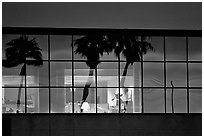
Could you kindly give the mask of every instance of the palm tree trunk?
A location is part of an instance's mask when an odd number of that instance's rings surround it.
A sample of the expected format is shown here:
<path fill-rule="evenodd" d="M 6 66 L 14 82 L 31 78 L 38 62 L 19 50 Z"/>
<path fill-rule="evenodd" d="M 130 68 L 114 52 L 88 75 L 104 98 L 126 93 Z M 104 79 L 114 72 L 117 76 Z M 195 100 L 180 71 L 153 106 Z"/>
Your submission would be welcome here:
<path fill-rule="evenodd" d="M 126 74 L 127 76 L 127 71 L 130 64 L 131 63 L 127 62 L 126 63 L 122 76 L 122 78 L 120 84 L 121 87 L 124 87 L 125 80 Z"/>
<path fill-rule="evenodd" d="M 25 71 L 26 73 L 25 67 L 26 69 L 26 65 L 25 62 L 22 68 L 20 73 L 21 79 L 20 86 L 18 90 L 17 101 L 17 113 L 19 113 L 20 104 L 21 94 L 21 89 L 23 85 L 23 80 L 25 79 L 23 79 L 25 76 Z"/>
<path fill-rule="evenodd" d="M 23 85 L 23 82 L 24 78 L 23 80 L 24 76 L 21 76 L 20 88 L 19 86 L 18 90 L 17 101 L 17 113 L 19 113 L 20 104 L 21 94 L 21 89 Z"/>
<path fill-rule="evenodd" d="M 93 80 L 92 75 L 93 77 L 93 71 L 95 71 L 91 68 L 90 67 L 89 73 L 89 77 L 86 83 L 83 91 L 82 102 L 82 103 L 85 102 L 88 96 L 89 92 L 89 88 L 93 81 L 92 78 Z M 82 104 L 81 103 L 81 105 L 82 105 Z"/>
<path fill-rule="evenodd" d="M 122 76 L 122 78 L 120 84 L 121 87 L 125 87 L 125 83 L 124 85 L 125 82 L 125 79 L 127 74 L 128 68 L 130 64 L 131 63 L 127 62 L 126 63 Z M 124 112 L 126 112 L 127 108 L 128 101 L 126 100 L 124 104 Z M 124 95 L 125 96 L 126 96 L 125 92 L 125 88 L 122 88 Z M 120 94 L 121 96 L 121 93 Z M 119 95 L 119 97 L 120 97 L 120 96 Z M 126 98 L 127 100 L 127 97 Z M 121 102 L 120 101 L 120 103 L 121 103 Z"/>

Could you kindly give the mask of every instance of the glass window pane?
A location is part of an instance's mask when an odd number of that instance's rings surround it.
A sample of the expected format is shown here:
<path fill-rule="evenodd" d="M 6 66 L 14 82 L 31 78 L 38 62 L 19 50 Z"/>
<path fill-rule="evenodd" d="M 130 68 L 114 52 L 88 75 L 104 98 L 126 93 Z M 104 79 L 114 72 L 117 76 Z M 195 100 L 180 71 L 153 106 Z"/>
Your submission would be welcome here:
<path fill-rule="evenodd" d="M 45 60 L 49 59 L 48 58 L 48 50 L 47 45 L 48 47 L 47 42 L 47 36 L 45 35 L 28 35 L 29 40 L 30 40 L 34 38 L 35 38 L 35 39 L 39 46 L 42 50 L 41 52 L 42 54 L 42 58 Z M 2 38 L 2 59 L 6 59 L 5 56 L 5 49 L 7 48 L 6 43 L 10 42 L 11 40 L 19 38 L 21 35 L 3 35 Z"/>
<path fill-rule="evenodd" d="M 167 71 L 167 78 L 166 82 L 168 87 L 171 87 L 171 83 L 170 83 L 172 80 L 174 87 L 186 87 L 186 80 L 187 76 L 186 69 L 186 64 L 184 63 L 167 63 L 167 67 L 166 65 Z"/>
<path fill-rule="evenodd" d="M 74 49 L 74 60 L 86 60 L 87 58 L 86 57 L 82 57 L 81 54 L 77 53 L 76 54 L 76 49 L 79 47 L 76 45 L 74 45 L 74 48 L 73 51 Z M 74 35 L 73 37 L 73 41 L 75 41 L 72 43 L 76 44 L 75 43 L 76 40 L 81 38 L 85 36 L 79 35 Z"/>
<path fill-rule="evenodd" d="M 26 78 L 27 76 L 26 81 L 27 81 L 26 84 L 28 87 L 37 86 L 37 87 L 42 86 L 48 86 L 49 84 L 49 79 L 48 62 L 43 62 L 43 65 L 41 66 L 35 66 L 27 65 L 26 68 L 26 76 L 27 74 Z"/>
<path fill-rule="evenodd" d="M 2 37 L 2 59 L 6 59 L 6 54 L 5 56 L 6 52 L 5 51 L 7 47 L 6 43 L 10 42 L 12 40 L 20 37 L 20 35 L 15 35 L 7 34 L 3 34 Z"/>
<path fill-rule="evenodd" d="M 139 66 L 137 62 L 132 65 L 130 63 L 129 65 L 127 69 L 127 71 L 125 68 L 127 64 L 125 63 L 127 62 L 120 62 L 120 87 L 134 87 L 136 84 L 136 86 L 139 85 L 139 76 L 136 76 L 136 74 L 138 75 L 140 71 Z M 125 73 L 126 71 L 126 75 Z M 123 76 L 124 75 L 126 76 Z"/>
<path fill-rule="evenodd" d="M 51 59 L 71 59 L 72 57 L 72 46 L 71 48 L 72 41 L 72 37 L 71 35 L 67 36 L 61 35 L 52 35 L 50 36 L 51 50 Z"/>
<path fill-rule="evenodd" d="M 110 88 L 106 87 L 108 88 L 98 88 L 97 91 L 97 112 L 100 113 L 119 113 L 119 89 L 117 88 Z M 120 112 L 123 113 L 133 113 L 140 112 L 140 103 L 139 105 L 140 100 L 138 99 L 140 99 L 138 91 L 134 90 L 134 88 L 127 88 L 125 89 L 121 88 L 120 91 L 120 104 L 121 102 L 120 108 L 121 106 Z"/>
<path fill-rule="evenodd" d="M 202 113 L 202 89 L 191 89 L 189 90 L 190 94 L 190 113 Z"/>
<path fill-rule="evenodd" d="M 97 91 L 99 91 L 98 97 L 99 96 L 98 100 L 99 106 L 100 108 L 100 103 L 108 104 L 108 110 L 106 110 L 106 112 L 111 113 L 119 113 L 119 101 L 117 96 L 116 98 L 116 94 L 115 96 L 117 90 L 119 89 L 117 88 L 103 88 Z M 100 92 L 101 91 L 103 92 Z"/>
<path fill-rule="evenodd" d="M 5 85 L 19 87 L 22 85 L 23 86 L 25 86 L 25 76 L 21 76 L 20 73 L 23 66 L 24 65 L 18 65 L 20 66 L 10 68 L 2 67 L 2 83 L 3 87 Z"/>
<path fill-rule="evenodd" d="M 165 107 L 164 89 L 149 89 L 151 88 L 147 89 L 145 89 L 147 88 L 143 89 L 144 106 L 143 109 L 144 107 L 144 113 L 164 113 Z"/>
<path fill-rule="evenodd" d="M 202 65 L 200 62 L 199 64 L 195 63 L 189 63 L 189 86 L 194 87 L 202 87 Z"/>
<path fill-rule="evenodd" d="M 97 91 L 97 113 L 111 113 L 111 111 L 109 107 L 108 101 L 110 101 L 109 97 L 107 96 L 109 96 L 108 91 L 110 89 L 106 88 L 98 88 Z"/>
<path fill-rule="evenodd" d="M 167 100 L 167 111 L 173 112 L 172 111 L 172 99 L 173 101 L 173 107 L 174 113 L 187 113 L 187 96 L 186 91 L 187 93 L 186 89 L 175 89 L 174 87 L 173 92 L 173 100 L 172 97 L 172 89 L 167 89 L 167 95 L 168 93 L 167 97 L 168 95 Z"/>
<path fill-rule="evenodd" d="M 49 111 L 49 92 L 48 94 L 49 89 L 45 88 L 27 88 L 27 113 L 48 113 Z"/>
<path fill-rule="evenodd" d="M 72 113 L 73 112 L 72 108 L 73 94 L 75 92 L 76 88 L 70 88 L 72 87 L 68 88 L 64 88 L 65 90 L 65 113 Z M 78 107 L 75 106 L 79 104 L 78 103 L 74 104 L 74 113 L 76 113 L 80 110 L 76 108 Z"/>
<path fill-rule="evenodd" d="M 74 107 L 75 113 L 96 113 L 96 88 L 89 88 L 89 92 L 86 100 L 82 105 L 80 108 L 80 104 L 82 100 L 84 88 L 75 88 L 74 96 L 75 100 L 74 103 Z"/>
<path fill-rule="evenodd" d="M 173 108 L 172 110 L 173 107 L 172 102 L 173 104 L 172 99 L 173 101 L 172 94 L 172 89 L 167 89 L 166 92 L 166 112 L 168 113 L 172 113 L 173 111 L 174 110 L 175 113 L 175 106 L 174 109 Z M 174 93 L 173 92 L 173 94 L 174 94 Z"/>
<path fill-rule="evenodd" d="M 116 62 L 102 62 L 98 65 L 97 74 L 98 78 L 97 79 L 97 86 L 100 87 L 118 87 L 118 63 Z"/>
<path fill-rule="evenodd" d="M 189 37 L 188 42 L 189 50 L 188 48 L 189 52 L 188 50 L 189 56 L 189 60 L 202 60 L 202 38 L 200 37 Z"/>
<path fill-rule="evenodd" d="M 71 75 L 72 73 L 71 69 L 72 67 L 72 63 L 70 62 L 51 62 L 51 69 L 50 74 L 51 72 L 50 76 L 51 80 L 50 79 L 51 83 L 51 86 L 71 86 L 72 84 L 72 79 Z"/>
<path fill-rule="evenodd" d="M 127 87 L 125 88 L 121 88 L 120 91 L 120 104 L 121 102 L 120 109 L 121 107 L 120 112 L 123 113 L 141 113 L 141 89 Z M 109 112 L 112 113 L 119 112 L 119 92 L 118 88 L 112 89 L 113 88 L 108 88 L 108 94 Z"/>
<path fill-rule="evenodd" d="M 28 35 L 28 36 L 30 39 L 35 38 L 37 43 L 38 43 L 39 47 L 42 49 L 42 53 L 41 51 L 43 60 L 47 60 L 48 58 L 48 36 L 46 35 Z"/>
<path fill-rule="evenodd" d="M 144 76 L 143 83 L 144 87 L 163 87 L 164 85 L 164 73 L 163 69 L 164 65 L 163 63 L 143 63 L 144 65 L 143 78 Z"/>
<path fill-rule="evenodd" d="M 153 47 L 154 47 L 154 51 L 148 51 L 147 54 L 144 55 L 143 58 L 144 61 L 163 61 L 164 59 L 164 50 L 163 41 L 163 37 L 151 37 L 151 41 L 150 42 Z"/>
<path fill-rule="evenodd" d="M 95 87 L 95 71 L 94 69 L 90 69 L 87 65 L 86 62 L 75 62 L 74 65 L 74 86 L 80 87 L 84 87 L 86 84 L 90 84 L 90 87 Z"/>
<path fill-rule="evenodd" d="M 186 38 L 184 37 L 166 37 L 166 60 L 186 60 Z"/>
<path fill-rule="evenodd" d="M 51 108 L 51 113 L 65 113 L 66 99 L 66 88 L 52 88 L 51 91 L 51 106 L 50 104 Z"/>
<path fill-rule="evenodd" d="M 22 89 L 16 88 L 2 88 L 2 113 L 16 113 L 17 111 L 17 102 L 18 92 L 20 95 L 20 100 L 19 113 L 24 113 L 25 111 L 25 88 L 20 88 Z"/>
<path fill-rule="evenodd" d="M 129 98 L 131 98 L 132 99 L 133 113 L 141 113 L 142 112 L 141 109 L 142 111 L 141 98 L 141 91 L 142 93 L 141 89 L 135 88 L 129 88 L 129 92 L 128 90 L 129 94 Z"/>

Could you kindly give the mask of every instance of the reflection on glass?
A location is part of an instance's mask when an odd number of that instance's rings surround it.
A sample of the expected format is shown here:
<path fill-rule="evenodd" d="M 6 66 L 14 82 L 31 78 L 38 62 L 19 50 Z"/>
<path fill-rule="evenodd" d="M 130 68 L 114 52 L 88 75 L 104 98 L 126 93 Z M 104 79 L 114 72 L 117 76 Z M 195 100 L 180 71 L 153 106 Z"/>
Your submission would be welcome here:
<path fill-rule="evenodd" d="M 190 94 L 190 113 L 202 113 L 202 89 L 191 89 L 189 90 Z"/>
<path fill-rule="evenodd" d="M 196 64 L 198 63 L 189 63 L 189 86 L 194 87 L 202 87 L 202 64 L 200 63 Z"/>
<path fill-rule="evenodd" d="M 48 66 L 48 62 L 43 62 L 43 65 L 41 66 L 33 66 L 27 65 L 26 68 L 26 81 L 27 87 L 34 86 L 48 86 L 49 84 L 49 75 Z"/>
<path fill-rule="evenodd" d="M 49 101 L 48 96 L 49 98 L 48 94 L 49 96 L 48 89 L 46 88 L 27 88 L 27 113 L 48 113 L 49 107 Z"/>
<path fill-rule="evenodd" d="M 17 111 L 17 100 L 19 88 L 2 88 L 2 113 L 16 113 Z M 25 113 L 25 88 L 21 88 L 21 95 L 20 100 L 19 113 Z M 5 87 L 9 85 L 4 85 Z"/>
<path fill-rule="evenodd" d="M 163 64 L 159 63 L 143 63 L 144 65 L 143 77 L 144 87 L 162 87 L 164 86 L 163 75 L 164 74 L 163 71 L 164 73 L 163 68 Z"/>
<path fill-rule="evenodd" d="M 147 54 L 144 55 L 143 58 L 144 61 L 163 61 L 164 59 L 164 50 L 163 41 L 163 37 L 151 37 L 151 41 L 150 42 L 154 48 L 154 51 L 148 51 Z"/>
<path fill-rule="evenodd" d="M 166 46 L 165 44 L 166 48 L 166 60 L 186 60 L 186 38 L 184 37 L 166 37 Z"/>
<path fill-rule="evenodd" d="M 188 46 L 189 46 L 188 50 L 189 56 L 189 60 L 202 60 L 202 38 L 200 37 L 189 37 L 188 42 Z"/>
<path fill-rule="evenodd" d="M 171 82 L 172 80 L 174 87 L 186 87 L 186 80 L 187 76 L 186 69 L 186 64 L 180 63 L 167 63 L 166 70 L 167 68 L 167 77 L 166 84 L 167 82 L 167 87 L 171 87 L 170 81 Z"/>
<path fill-rule="evenodd" d="M 51 81 L 50 79 L 51 85 L 52 86 L 71 86 L 72 84 L 72 73 L 71 69 L 72 67 L 72 63 L 70 62 L 51 62 L 51 71 L 50 69 L 51 73 L 50 71 L 51 75 L 50 73 L 51 77 L 50 75 Z"/>
<path fill-rule="evenodd" d="M 72 37 L 71 36 L 57 35 L 52 35 L 50 36 L 51 50 L 51 59 L 71 59 L 72 57 L 72 49 L 71 45 L 72 41 Z"/>
<path fill-rule="evenodd" d="M 165 102 L 164 95 L 164 89 L 157 89 L 146 88 L 142 90 L 144 91 L 143 92 L 144 108 L 143 106 L 144 110 L 144 113 L 164 113 L 165 108 L 164 105 L 165 105 L 164 102 Z"/>

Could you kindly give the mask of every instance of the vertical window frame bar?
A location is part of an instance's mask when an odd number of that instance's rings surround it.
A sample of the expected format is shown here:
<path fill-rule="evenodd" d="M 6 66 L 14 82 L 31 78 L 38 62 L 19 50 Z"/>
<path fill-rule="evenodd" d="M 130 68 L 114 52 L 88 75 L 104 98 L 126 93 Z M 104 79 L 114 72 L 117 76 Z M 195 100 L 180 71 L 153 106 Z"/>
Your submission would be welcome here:
<path fill-rule="evenodd" d="M 189 58 L 188 53 L 189 55 L 188 50 L 188 44 L 189 46 L 188 41 L 188 36 L 186 36 L 186 68 L 187 72 L 186 70 L 187 74 L 187 81 L 186 79 L 187 87 L 187 112 L 188 114 L 190 109 L 189 106 L 190 108 L 189 103 L 189 71 L 188 58 Z"/>
<path fill-rule="evenodd" d="M 95 73 L 95 83 L 96 95 L 96 113 L 98 113 L 97 108 L 97 103 L 98 105 L 97 101 L 98 103 L 97 97 L 98 99 L 97 95 L 98 97 L 97 92 L 97 88 L 98 90 L 97 85 L 97 68 L 96 66 Z"/>
<path fill-rule="evenodd" d="M 141 56 L 141 100 L 142 106 L 141 104 L 142 112 L 143 115 L 144 111 L 144 101 L 143 96 L 144 98 L 144 95 L 143 91 L 144 93 L 143 88 L 143 53 Z M 142 36 L 141 35 L 141 37 L 142 37 Z"/>
<path fill-rule="evenodd" d="M 120 115 L 121 102 L 120 99 L 120 62 L 121 64 L 120 59 L 120 55 L 119 53 L 118 60 L 118 89 L 119 99 L 118 103 L 119 101 L 118 109 L 119 107 L 119 111 L 118 111 Z M 116 99 L 117 100 L 117 96 Z M 117 101 L 115 102 L 117 103 Z"/>
<path fill-rule="evenodd" d="M 71 45 L 72 49 L 72 113 L 74 113 L 74 103 L 75 101 L 74 98 L 75 100 L 74 95 L 74 44 L 73 39 L 74 39 L 72 34 L 72 47 Z"/>
<path fill-rule="evenodd" d="M 164 50 L 163 49 L 164 53 L 164 64 L 163 62 L 164 66 L 164 70 L 163 68 L 164 72 L 164 94 L 165 106 L 164 104 L 165 108 L 164 106 L 165 110 L 165 113 L 167 113 L 166 106 L 167 108 L 167 103 L 166 105 L 167 101 L 166 103 L 167 96 L 166 98 L 167 93 L 166 95 L 167 92 L 166 87 L 166 38 L 167 37 L 163 36 L 163 44 L 164 48 L 163 46 Z"/>
<path fill-rule="evenodd" d="M 25 98 L 24 96 L 25 100 L 25 113 L 27 113 L 27 82 L 26 84 L 27 80 L 26 77 L 27 79 L 27 72 L 26 74 L 27 70 L 27 67 L 26 69 L 27 63 L 25 59 L 25 77 L 24 75 L 25 79 Z"/>
<path fill-rule="evenodd" d="M 50 48 L 50 34 L 48 34 L 48 71 L 49 75 L 48 73 L 49 81 L 48 80 L 49 84 L 49 89 L 48 93 L 49 97 L 48 95 L 49 99 L 48 98 L 49 106 L 48 104 L 49 110 L 48 108 L 49 115 L 51 112 L 51 90 L 50 85 L 51 87 L 51 82 L 50 78 L 51 80 L 50 74 L 51 76 L 50 72 L 51 74 L 50 69 L 50 63 L 51 65 L 50 60 L 50 51 L 51 53 Z"/>

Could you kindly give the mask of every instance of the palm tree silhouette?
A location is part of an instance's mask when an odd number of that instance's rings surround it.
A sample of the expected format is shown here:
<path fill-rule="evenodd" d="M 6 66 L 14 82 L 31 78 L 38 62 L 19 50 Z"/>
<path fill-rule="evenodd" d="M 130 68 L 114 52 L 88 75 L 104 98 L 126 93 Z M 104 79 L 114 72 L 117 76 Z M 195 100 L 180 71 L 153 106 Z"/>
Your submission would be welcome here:
<path fill-rule="evenodd" d="M 89 88 L 93 82 L 92 78 L 94 70 L 95 70 L 95 77 L 98 77 L 96 76 L 97 68 L 98 64 L 100 64 L 100 60 L 99 62 L 100 56 L 103 56 L 104 51 L 105 52 L 108 54 L 115 48 L 111 45 L 109 45 L 108 37 L 105 35 L 87 35 L 85 36 L 75 40 L 74 45 L 77 47 L 75 51 L 74 50 L 75 54 L 79 54 L 82 57 L 87 59 L 86 62 L 87 66 L 90 68 L 89 73 L 89 77 L 87 81 L 83 90 L 83 94 L 81 104 L 82 106 L 83 102 L 85 102 L 88 96 L 89 92 Z"/>
<path fill-rule="evenodd" d="M 126 87 L 124 86 L 125 80 L 125 78 L 127 74 L 128 68 L 130 64 L 132 65 L 137 61 L 141 61 L 143 55 L 147 53 L 148 50 L 150 50 L 154 51 L 154 49 L 149 40 L 150 37 L 144 36 L 139 36 L 123 34 L 124 35 L 113 35 L 109 36 L 109 40 L 112 45 L 115 45 L 115 49 L 114 51 L 115 55 L 119 58 L 121 53 L 126 59 L 126 63 L 123 72 L 120 84 L 121 87 Z M 125 91 L 124 89 L 123 91 Z"/>
<path fill-rule="evenodd" d="M 23 85 L 23 81 L 26 74 L 26 65 L 30 65 L 37 66 L 43 65 L 42 55 L 41 52 L 42 50 L 39 46 L 35 39 L 36 38 L 30 39 L 27 38 L 29 37 L 25 35 L 21 35 L 19 38 L 11 40 L 11 41 L 6 44 L 7 45 L 6 52 L 6 60 L 3 60 L 2 65 L 9 68 L 11 67 L 15 67 L 19 65 L 23 64 L 23 65 L 20 72 L 21 79 L 20 86 L 18 90 L 17 103 L 17 113 L 19 113 L 20 102 L 21 96 L 21 89 Z"/>

